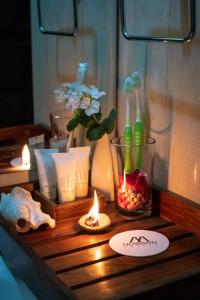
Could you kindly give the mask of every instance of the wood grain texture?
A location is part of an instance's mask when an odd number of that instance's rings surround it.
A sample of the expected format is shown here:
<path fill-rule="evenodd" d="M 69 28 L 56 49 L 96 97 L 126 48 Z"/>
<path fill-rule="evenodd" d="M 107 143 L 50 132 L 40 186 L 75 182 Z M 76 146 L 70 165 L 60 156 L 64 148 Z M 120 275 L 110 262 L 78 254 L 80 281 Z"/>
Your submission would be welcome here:
<path fill-rule="evenodd" d="M 41 203 L 41 209 L 47 213 L 53 218 L 54 218 L 56 222 L 62 221 L 66 219 L 72 218 L 77 216 L 81 216 L 88 213 L 91 207 L 93 206 L 94 202 L 94 191 L 95 190 L 90 187 L 89 188 L 88 194 L 86 197 L 82 198 L 76 198 L 75 201 L 70 202 L 66 203 L 58 203 L 58 200 L 56 199 L 51 200 L 46 197 L 39 192 L 40 191 L 35 191 L 34 196 L 34 200 L 35 200 Z M 97 195 L 99 203 L 99 208 L 100 212 L 104 212 L 106 208 L 106 196 L 99 192 L 97 192 Z"/>
<path fill-rule="evenodd" d="M 188 230 L 194 233 L 199 236 L 200 236 L 200 205 L 173 193 L 169 192 L 160 192 L 160 213 L 161 217 L 166 218 L 178 224 L 187 230 Z"/>
<path fill-rule="evenodd" d="M 194 230 L 187 224 L 192 222 L 192 217 L 187 214 L 188 210 L 195 220 L 192 225 L 200 228 L 198 220 L 199 216 L 199 206 L 196 204 L 173 193 L 165 191 L 154 190 L 153 196 L 157 203 L 160 199 L 160 212 L 166 220 L 159 216 L 152 216 L 148 218 L 134 221 L 128 221 L 119 216 L 112 204 L 107 212 L 110 216 L 113 222 L 109 230 L 99 234 L 89 234 L 82 231 L 77 226 L 77 218 L 70 219 L 69 222 L 61 222 L 52 230 L 43 231 L 41 230 L 23 235 L 24 242 L 28 243 L 36 253 L 43 259 L 46 264 L 57 276 L 64 284 L 71 287 L 75 296 L 79 299 L 94 299 L 94 295 L 96 300 L 130 299 L 143 300 L 147 298 L 159 300 L 167 300 L 166 296 L 171 297 L 178 294 L 183 300 L 186 294 L 190 299 L 195 300 L 198 290 L 200 274 L 200 237 L 186 230 Z M 111 249 L 108 244 L 111 237 L 117 233 L 136 229 L 144 229 L 153 230 L 162 233 L 171 241 L 168 249 L 160 254 L 148 257 L 132 257 L 120 255 Z M 182 220 L 180 217 L 180 210 L 182 213 Z"/>
<path fill-rule="evenodd" d="M 77 235 L 77 233 L 84 233 L 80 227 L 78 225 L 78 221 L 80 217 L 76 217 L 71 219 L 70 219 L 60 222 L 57 223 L 55 228 L 53 229 L 49 229 L 44 231 L 38 230 L 27 233 L 29 234 L 24 234 L 24 239 L 30 244 L 34 247 L 43 243 L 47 244 L 52 242 L 52 240 L 58 240 L 64 238 L 72 237 Z M 113 212 L 113 204 L 110 209 L 109 207 L 107 210 L 112 221 L 112 226 L 116 225 L 117 224 L 124 223 L 124 219 L 114 210 Z M 163 221 L 164 224 L 169 222 L 167 221 Z"/>
<path fill-rule="evenodd" d="M 157 288 L 157 287 L 172 283 L 178 279 L 180 280 L 199 273 L 200 269 L 200 254 L 198 253 L 187 257 L 185 261 L 185 257 L 177 259 L 176 258 L 176 262 L 173 260 L 169 262 L 165 262 L 161 265 L 157 265 L 140 270 L 136 272 L 125 274 L 116 278 L 108 280 L 75 290 L 75 293 L 78 299 L 93 299 L 95 293 L 95 299 L 113 299 L 111 300 L 120 299 L 134 299 L 135 295 Z M 159 299 L 164 299 L 165 296 L 161 294 Z M 162 270 L 162 276 L 160 271 Z M 191 289 L 189 293 L 192 293 Z M 173 267 L 176 265 L 176 268 Z M 183 291 L 182 294 L 183 297 Z"/>
<path fill-rule="evenodd" d="M 142 95 L 142 111 L 145 122 L 146 132 L 156 139 L 156 150 L 154 174 L 154 183 L 161 187 L 166 188 L 198 203 L 200 202 L 200 165 L 199 160 L 200 122 L 199 95 L 200 91 L 199 80 L 200 63 L 198 58 L 200 43 L 199 37 L 200 26 L 197 20 L 196 37 L 188 44 L 157 44 L 149 42 L 137 42 L 125 40 L 116 24 L 116 1 L 93 1 L 87 0 L 78 2 L 79 34 L 76 38 L 46 36 L 41 34 L 38 29 L 36 7 L 36 1 L 32 0 L 32 25 L 33 69 L 34 100 L 35 122 L 49 123 L 49 112 L 58 108 L 53 99 L 53 90 L 63 82 L 75 80 L 75 70 L 79 61 L 88 61 L 89 67 L 88 82 L 95 83 L 108 93 L 103 104 L 104 113 L 115 105 L 117 87 L 118 107 L 118 134 L 122 135 L 125 117 L 125 97 L 123 92 L 124 78 L 135 70 L 139 71 L 143 80 Z M 126 15 L 128 32 L 135 34 L 182 36 L 186 34 L 188 26 L 188 0 L 168 0 L 164 1 L 154 0 L 126 1 Z M 71 28 L 72 24 L 70 1 L 58 1 L 56 6 L 49 0 L 48 9 L 45 9 L 47 2 L 43 1 L 43 16 L 46 24 L 61 29 Z M 135 119 L 135 101 L 132 100 L 131 117 L 133 123 Z M 196 0 L 196 18 L 199 19 L 200 11 L 200 3 Z"/>
<path fill-rule="evenodd" d="M 20 187 L 21 187 L 32 193 L 33 193 L 34 190 L 38 188 L 38 182 L 36 181 L 34 182 L 20 183 Z M 0 193 L 7 193 L 11 192 L 11 190 L 15 187 L 19 186 L 19 184 L 17 184 L 13 185 L 4 187 L 0 187 Z"/>
<path fill-rule="evenodd" d="M 197 22 L 196 37 L 189 43 L 180 46 L 176 45 L 169 47 L 168 60 L 168 98 L 171 99 L 172 106 L 167 106 L 167 119 L 171 118 L 172 124 L 171 133 L 167 140 L 169 160 L 168 181 L 168 189 L 182 196 L 192 200 L 200 204 L 200 157 L 199 153 L 200 129 L 200 104 L 199 99 L 200 87 L 198 83 L 200 67 L 200 62 L 198 58 L 200 45 L 199 35 L 200 25 L 198 21 Z M 171 4 L 174 10 L 171 10 L 170 25 L 171 30 L 175 27 L 178 21 L 174 16 L 174 11 L 177 6 L 176 2 Z M 199 19 L 200 13 L 200 2 L 196 0 L 196 18 Z"/>
<path fill-rule="evenodd" d="M 200 44 L 199 35 L 200 26 L 197 20 L 196 36 L 190 43 L 176 44 L 126 41 L 120 34 L 119 59 L 119 102 L 118 106 L 120 113 L 120 118 L 118 122 L 119 133 L 122 133 L 125 115 L 124 106 L 123 86 L 124 78 L 134 70 L 140 71 L 144 85 L 142 92 L 142 100 L 143 114 L 147 130 L 156 140 L 155 148 L 156 148 L 154 175 L 154 183 L 162 187 L 181 195 L 198 203 L 200 202 L 200 180 L 199 147 L 200 135 L 199 98 L 200 88 L 198 82 L 200 66 L 198 56 Z M 165 34 L 172 36 L 184 36 L 188 30 L 188 1 L 173 0 L 165 1 L 130 1 L 126 1 L 127 28 L 129 33 L 162 35 Z M 196 0 L 196 18 L 199 19 L 200 9 L 200 3 Z M 135 108 L 133 103 L 132 112 L 133 119 L 134 121 Z"/>
<path fill-rule="evenodd" d="M 48 128 L 44 126 L 37 124 L 31 124 L 29 125 L 22 125 L 11 127 L 4 128 L 0 128 L 0 141 L 9 140 L 14 140 L 16 144 L 22 144 L 27 143 L 28 138 L 45 133 L 45 137 L 47 140 L 50 136 L 50 133 Z"/>
<path fill-rule="evenodd" d="M 79 267 L 79 268 L 86 265 L 90 265 L 99 261 L 111 259 L 111 258 L 121 256 L 112 250 L 108 244 L 104 244 L 99 246 L 87 249 L 83 249 L 82 251 L 71 253 L 67 255 L 59 256 L 51 259 L 47 259 L 46 262 L 53 271 L 60 273 L 70 269 L 75 269 Z M 185 236 L 186 232 L 176 225 L 172 225 L 170 226 L 158 229 L 158 233 L 159 232 L 165 235 L 170 239 L 174 239 L 178 237 Z"/>
<path fill-rule="evenodd" d="M 79 235 L 59 240 L 57 240 L 56 245 L 54 241 L 53 242 L 54 233 L 52 229 L 51 233 L 51 237 L 49 237 L 50 242 L 42 245 L 33 246 L 34 251 L 40 256 L 45 257 L 51 257 L 56 255 L 59 253 L 65 254 L 73 251 L 78 248 L 82 249 L 91 247 L 95 245 L 96 246 L 107 243 L 110 238 L 115 234 L 124 231 L 132 229 L 147 229 L 151 228 L 151 229 L 168 224 L 168 222 L 158 217 L 147 219 L 142 221 L 144 222 L 139 221 L 135 221 L 124 223 L 119 227 L 115 224 L 108 229 L 104 234 L 97 234 L 93 235 L 85 233 L 86 232 L 81 231 Z M 111 220 L 112 222 L 112 217 Z"/>
<path fill-rule="evenodd" d="M 11 271 L 15 277 L 24 281 L 24 282 L 37 298 L 42 300 L 49 299 L 49 300 L 58 299 L 62 300 L 66 299 L 75 299 L 75 297 L 70 290 L 59 281 L 54 275 L 45 265 L 37 255 L 25 244 L 24 244 L 23 240 L 9 224 L 0 216 L 0 251 L 3 258 Z"/>
<path fill-rule="evenodd" d="M 76 37 L 63 37 L 44 35 L 39 31 L 36 5 L 36 1 L 31 1 L 32 37 L 33 84 L 34 94 L 34 110 L 35 122 L 49 124 L 49 112 L 59 109 L 59 105 L 55 103 L 53 90 L 63 83 L 76 80 L 76 71 L 79 62 L 88 62 L 88 73 L 86 82 L 98 86 L 100 90 L 104 90 L 107 94 L 102 101 L 102 110 L 105 115 L 115 106 L 116 95 L 116 28 L 117 4 L 115 0 L 105 1 L 91 0 L 77 1 L 79 31 Z M 46 27 L 55 29 L 64 30 L 71 29 L 73 21 L 72 18 L 72 1 L 55 1 L 50 0 L 46 1 L 42 1 L 42 7 L 43 17 Z"/>
<path fill-rule="evenodd" d="M 145 134 L 156 138 L 155 149 L 154 174 L 154 183 L 162 187 L 166 185 L 166 177 L 167 159 L 165 155 L 165 135 L 167 130 L 165 120 L 166 100 L 167 52 L 167 45 L 160 43 L 154 43 L 131 41 L 127 41 L 120 32 L 119 37 L 119 73 L 118 82 L 119 86 L 118 93 L 118 109 L 120 116 L 118 119 L 118 133 L 122 136 L 125 122 L 125 101 L 127 96 L 124 93 L 124 81 L 126 77 L 135 71 L 139 72 L 142 81 L 141 92 L 141 101 L 142 115 L 144 126 Z M 140 1 L 132 1 L 124 1 L 126 5 L 126 16 L 128 32 L 139 36 L 146 35 L 154 36 L 157 35 L 168 35 L 169 1 L 156 1 L 158 0 L 148 1 L 144 0 Z M 133 126 L 136 118 L 136 102 L 133 94 L 131 104 L 131 118 Z"/>
<path fill-rule="evenodd" d="M 187 238 L 180 241 L 180 240 L 171 244 L 169 249 L 161 254 L 155 256 L 143 258 L 137 258 L 122 256 L 109 258 L 105 261 L 95 262 L 91 265 L 61 273 L 58 276 L 64 283 L 69 285 L 71 288 L 75 289 L 84 286 L 90 285 L 95 282 L 100 282 L 112 278 L 139 270 L 139 269 L 144 272 L 150 266 L 154 264 L 158 265 L 163 263 L 162 262 L 167 259 L 170 260 L 170 259 L 180 255 L 184 255 L 191 251 L 198 250 L 200 249 L 200 241 L 195 237 L 190 237 L 192 238 Z"/>

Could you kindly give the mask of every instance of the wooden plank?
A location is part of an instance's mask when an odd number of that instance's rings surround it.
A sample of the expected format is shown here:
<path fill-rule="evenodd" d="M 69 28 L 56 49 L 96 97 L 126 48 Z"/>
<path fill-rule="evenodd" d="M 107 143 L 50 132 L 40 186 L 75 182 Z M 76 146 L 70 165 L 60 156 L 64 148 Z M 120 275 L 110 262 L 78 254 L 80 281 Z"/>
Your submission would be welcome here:
<path fill-rule="evenodd" d="M 134 221 L 123 224 L 116 226 L 110 227 L 107 232 L 98 234 L 88 234 L 83 232 L 77 236 L 56 241 L 51 241 L 53 242 L 43 244 L 33 247 L 34 250 L 39 256 L 44 257 L 53 256 L 58 254 L 61 255 L 62 253 L 71 252 L 75 251 L 80 250 L 85 247 L 88 248 L 92 246 L 106 243 L 114 234 L 127 230 L 134 229 L 148 229 L 160 227 L 165 226 L 169 222 L 159 217 L 152 217 L 154 218 L 149 218 L 142 221 Z"/>
<path fill-rule="evenodd" d="M 15 140 L 16 144 L 22 144 L 27 143 L 28 138 L 44 133 L 47 140 L 50 136 L 50 132 L 48 128 L 40 125 L 31 124 L 29 125 L 22 125 L 13 127 L 1 128 L 0 129 L 0 141 L 9 140 Z"/>
<path fill-rule="evenodd" d="M 37 2 L 31 1 L 32 56 L 33 70 L 34 114 L 36 123 L 49 123 L 49 113 L 61 108 L 55 101 L 53 97 L 53 91 L 64 82 L 72 82 L 76 80 L 76 71 L 79 62 L 88 62 L 88 71 L 86 79 L 86 83 L 95 85 L 101 90 L 105 91 L 106 95 L 101 104 L 103 114 L 107 114 L 115 105 L 116 97 L 116 42 L 117 37 L 116 33 L 117 21 L 116 23 L 117 11 L 117 4 L 116 0 L 92 0 L 77 1 L 79 31 L 77 37 L 67 37 L 43 35 L 38 29 Z M 72 8 L 72 1 L 58 1 L 50 0 L 48 1 L 41 1 L 42 12 L 44 23 L 51 28 L 63 30 L 70 30 L 73 23 Z M 110 76 L 104 76 L 107 74 L 113 74 Z"/>
<path fill-rule="evenodd" d="M 47 264 L 53 271 L 61 273 L 63 270 L 68 271 L 69 269 L 73 269 L 97 262 L 119 256 L 116 252 L 112 250 L 109 244 L 104 244 L 99 246 L 76 252 L 66 255 L 56 257 L 45 261 Z M 170 225 L 172 226 L 165 227 L 158 230 L 158 232 L 159 232 L 167 236 L 170 240 L 179 237 L 179 238 L 185 236 L 187 233 L 181 229 L 181 228 L 176 225 Z"/>
<path fill-rule="evenodd" d="M 98 262 L 88 266 L 73 270 L 64 272 L 58 275 L 61 280 L 72 288 L 76 288 L 81 286 L 90 285 L 94 282 L 102 281 L 108 278 L 112 278 L 118 276 L 121 274 L 126 274 L 126 272 L 133 272 L 139 268 L 147 269 L 149 265 L 154 264 L 160 264 L 163 260 L 172 258 L 178 255 L 184 255 L 191 251 L 199 249 L 200 252 L 200 239 L 193 236 L 191 237 L 187 237 L 183 239 L 177 241 L 171 242 L 170 246 L 167 251 L 155 256 L 138 258 L 131 257 L 125 256 L 113 257 L 107 260 Z"/>
<path fill-rule="evenodd" d="M 10 162 L 13 158 L 18 157 L 21 155 L 23 146 L 21 145 L 14 145 L 10 146 L 1 146 L 0 149 L 0 171 L 10 168 L 11 168 Z"/>
<path fill-rule="evenodd" d="M 155 289 L 159 287 L 165 286 L 189 277 L 199 273 L 200 271 L 200 252 L 186 256 L 185 256 L 169 261 L 164 262 L 160 264 L 149 266 L 135 272 L 128 272 L 116 278 L 112 278 L 75 290 L 74 291 L 78 299 L 93 300 L 95 294 L 95 300 L 99 300 L 110 299 L 114 300 L 117 299 L 133 299 L 134 296 Z M 183 285 L 179 291 L 179 293 L 184 300 L 184 286 Z M 163 299 L 164 295 L 159 298 Z M 191 296 L 192 294 L 192 290 L 190 290 Z"/>
<path fill-rule="evenodd" d="M 32 193 L 37 187 L 38 189 L 38 182 L 36 181 L 34 182 L 20 183 L 20 188 L 21 187 Z M 11 191 L 14 187 L 19 186 L 19 184 L 16 184 L 14 185 L 2 187 L 0 187 L 0 193 L 7 193 L 11 192 Z"/>
<path fill-rule="evenodd" d="M 195 202 L 200 203 L 200 186 L 199 182 L 200 176 L 199 170 L 200 160 L 199 150 L 200 146 L 200 103 L 199 98 L 200 88 L 199 81 L 200 63 L 199 56 L 200 42 L 199 38 L 200 28 L 196 25 L 196 36 L 190 43 L 178 44 L 175 45 L 169 44 L 168 49 L 168 65 L 167 88 L 167 95 L 168 99 L 166 117 L 171 126 L 166 145 L 168 149 L 169 165 L 167 170 L 168 176 L 168 184 L 167 188 L 172 191 Z M 170 32 L 173 32 L 179 23 L 179 27 L 183 28 L 187 26 L 186 15 L 188 8 L 188 1 L 175 1 L 171 0 L 170 19 Z M 200 14 L 200 1 L 195 1 L 196 20 L 199 20 Z M 183 13 L 177 16 L 177 12 L 180 12 L 180 6 Z"/>
<path fill-rule="evenodd" d="M 75 236 L 79 233 L 84 233 L 78 225 L 79 216 L 62 222 L 57 223 L 55 228 L 53 229 L 48 229 L 44 231 L 38 230 L 33 231 L 23 235 L 24 238 L 30 245 L 35 246 L 39 245 L 43 243 L 48 243 L 54 240 L 54 241 L 62 238 L 66 238 L 68 237 Z M 107 213 L 108 213 L 110 217 L 112 222 L 112 226 L 117 225 L 117 224 L 127 222 L 115 211 L 111 211 L 111 213 L 109 208 L 108 207 Z"/>
<path fill-rule="evenodd" d="M 44 263 L 24 242 L 21 238 L 1 216 L 0 218 L 0 252 L 8 267 L 15 276 L 20 279 L 24 281 L 24 282 L 38 299 L 47 299 L 51 300 L 58 299 L 62 300 L 67 299 L 75 299 L 74 295 L 72 294 L 71 290 L 64 285 L 60 281 L 51 271 Z"/>
<path fill-rule="evenodd" d="M 199 232 L 200 224 L 200 205 L 184 198 L 171 192 L 162 192 L 161 190 L 160 195 L 160 213 L 161 217 L 166 218 L 170 220 L 183 227 L 184 229 L 192 232 L 199 236 L 200 236 L 200 230 Z"/>

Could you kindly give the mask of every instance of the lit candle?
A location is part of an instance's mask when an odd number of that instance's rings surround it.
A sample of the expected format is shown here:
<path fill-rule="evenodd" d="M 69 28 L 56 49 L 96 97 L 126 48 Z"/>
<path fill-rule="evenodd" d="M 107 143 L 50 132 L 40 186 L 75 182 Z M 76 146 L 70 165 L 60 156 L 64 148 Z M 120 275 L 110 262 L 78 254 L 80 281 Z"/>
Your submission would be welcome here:
<path fill-rule="evenodd" d="M 15 167 L 12 169 L 14 170 L 30 170 L 31 166 L 30 159 L 30 152 L 28 148 L 27 144 L 25 144 L 22 150 L 22 154 L 21 157 L 17 157 L 10 161 L 11 166 Z"/>
<path fill-rule="evenodd" d="M 99 208 L 97 196 L 96 191 L 95 189 L 94 194 L 94 204 L 90 210 L 85 221 L 85 224 L 90 226 L 94 226 L 98 225 L 99 221 L 98 218 L 99 220 Z"/>
<path fill-rule="evenodd" d="M 25 144 L 22 150 L 22 167 L 25 169 L 29 170 L 30 168 L 30 154 L 27 144 Z"/>
<path fill-rule="evenodd" d="M 96 232 L 101 231 L 106 229 L 110 226 L 111 222 L 109 216 L 103 213 L 99 213 L 99 209 L 98 198 L 95 189 L 94 194 L 94 203 L 88 214 L 81 217 L 78 222 L 81 227 L 85 230 L 91 232 Z"/>

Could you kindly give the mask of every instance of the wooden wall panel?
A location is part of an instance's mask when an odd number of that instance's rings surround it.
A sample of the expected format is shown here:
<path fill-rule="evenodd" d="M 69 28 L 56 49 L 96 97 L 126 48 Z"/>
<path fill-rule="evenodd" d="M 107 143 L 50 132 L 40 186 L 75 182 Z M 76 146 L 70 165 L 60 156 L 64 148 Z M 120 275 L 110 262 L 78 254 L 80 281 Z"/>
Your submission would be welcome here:
<path fill-rule="evenodd" d="M 156 155 L 154 173 L 154 182 L 160 186 L 164 186 L 166 181 L 166 176 L 167 160 L 165 156 L 165 150 L 164 145 L 166 128 L 165 123 L 166 94 L 167 52 L 167 44 L 149 42 L 131 41 L 126 41 L 120 32 L 119 51 L 119 87 L 118 98 L 119 96 L 118 108 L 120 117 L 118 121 L 118 128 L 119 134 L 123 134 L 124 118 L 120 116 L 125 116 L 125 97 L 123 94 L 123 86 L 125 77 L 135 71 L 139 71 L 142 81 L 142 87 L 141 94 L 143 117 L 146 134 L 150 135 L 156 139 L 155 149 Z M 169 1 L 164 1 L 154 0 L 148 1 L 144 0 L 140 1 L 125 1 L 127 25 L 129 34 L 142 35 L 168 35 Z M 133 95 L 132 100 L 132 122 L 134 125 L 135 117 L 135 99 Z"/>
<path fill-rule="evenodd" d="M 189 44 L 187 43 L 183 45 L 170 45 L 168 55 L 168 93 L 167 98 L 172 100 L 172 106 L 167 105 L 167 119 L 171 118 L 172 124 L 171 133 L 167 140 L 167 144 L 169 151 L 168 187 L 172 191 L 176 193 L 200 203 L 200 87 L 199 83 L 200 65 L 199 55 L 200 51 L 200 40 L 199 38 L 200 26 L 199 22 L 200 18 L 200 2 L 196 0 L 196 9 L 197 29 L 196 36 Z M 175 3 L 172 2 L 173 9 L 170 19 L 170 30 L 177 25 L 177 21 L 174 17 Z"/>
<path fill-rule="evenodd" d="M 116 17 L 117 0 L 84 0 L 78 1 L 78 12 L 80 32 L 77 38 L 57 37 L 42 35 L 38 29 L 36 9 L 36 1 L 32 0 L 33 75 L 34 79 L 34 101 L 35 123 L 43 122 L 48 124 L 50 111 L 57 108 L 53 98 L 53 90 L 61 83 L 66 81 L 75 80 L 75 71 L 79 61 L 88 61 L 89 65 L 88 81 L 95 84 L 108 93 L 103 102 L 103 108 L 106 113 L 115 105 L 116 97 L 116 66 L 118 70 L 118 87 L 117 91 L 118 99 L 118 134 L 122 135 L 125 115 L 125 96 L 123 90 L 124 78 L 137 69 L 140 73 L 143 81 L 142 93 L 142 109 L 145 122 L 146 133 L 156 138 L 155 153 L 154 183 L 192 200 L 200 203 L 200 115 L 200 87 L 199 83 L 200 65 L 199 55 L 200 51 L 200 41 L 199 36 L 200 28 L 200 2 L 196 0 L 197 28 L 196 37 L 188 44 L 175 44 L 126 41 L 119 30 L 118 39 L 118 61 L 116 65 L 117 38 Z M 125 0 L 126 8 L 127 25 L 129 33 L 159 35 L 185 35 L 187 31 L 187 16 L 188 0 Z M 60 26 L 68 20 L 70 27 L 72 23 L 65 10 L 56 8 L 55 13 L 56 17 L 55 24 Z M 132 123 L 135 119 L 135 103 L 133 98 L 131 110 Z M 58 7 L 66 7 L 70 1 L 56 1 Z M 53 9 L 53 1 L 46 0 L 42 2 L 48 1 L 48 11 Z"/>
<path fill-rule="evenodd" d="M 199 101 L 200 87 L 198 81 L 198 76 L 200 69 L 200 61 L 198 58 L 200 49 L 200 44 L 198 36 L 199 30 L 199 26 L 198 22 L 200 11 L 200 3 L 196 0 L 197 34 L 190 44 L 170 44 L 162 43 L 126 41 L 120 34 L 119 77 L 119 112 L 124 116 L 124 105 L 123 86 L 124 78 L 133 71 L 137 69 L 141 74 L 144 86 L 142 91 L 143 115 L 145 122 L 146 132 L 153 136 L 156 140 L 156 150 L 154 174 L 154 183 L 162 187 L 170 190 L 194 201 L 200 202 L 200 160 L 199 162 L 200 118 Z M 125 0 L 128 23 L 128 31 L 132 33 L 143 34 L 157 34 L 161 35 L 166 34 L 172 36 L 181 36 L 186 35 L 188 28 L 188 1 L 173 0 L 165 1 L 129 1 Z M 120 135 L 123 131 L 124 118 L 120 117 L 118 124 Z M 134 121 L 134 114 L 135 108 L 133 105 L 132 109 Z"/>
<path fill-rule="evenodd" d="M 32 0 L 31 4 L 32 18 L 32 37 L 33 59 L 34 102 L 34 117 L 35 123 L 42 123 L 49 124 L 49 113 L 59 107 L 54 101 L 54 89 L 64 82 L 74 81 L 76 77 L 76 71 L 79 62 L 88 62 L 89 66 L 89 70 L 87 78 L 88 83 L 97 85 L 99 89 L 104 90 L 107 94 L 102 101 L 103 112 L 106 114 L 115 105 L 116 99 L 116 10 L 117 6 L 115 0 L 92 0 L 85 0 L 77 1 L 78 5 L 78 19 L 79 29 L 77 37 L 65 37 L 45 35 L 41 33 L 38 28 L 38 21 L 36 7 L 36 1 Z M 69 0 L 61 1 L 46 0 L 42 1 L 42 10 L 44 23 L 48 29 L 65 29 L 70 30 L 73 24 L 72 15 L 72 1 Z"/>

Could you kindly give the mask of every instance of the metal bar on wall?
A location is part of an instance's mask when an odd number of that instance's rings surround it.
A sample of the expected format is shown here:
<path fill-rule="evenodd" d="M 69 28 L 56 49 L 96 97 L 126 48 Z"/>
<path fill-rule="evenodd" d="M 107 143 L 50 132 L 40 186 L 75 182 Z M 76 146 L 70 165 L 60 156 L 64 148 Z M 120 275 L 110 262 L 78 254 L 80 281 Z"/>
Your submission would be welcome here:
<path fill-rule="evenodd" d="M 77 9 L 77 5 L 76 0 L 72 0 L 73 4 L 73 31 L 71 32 L 66 32 L 50 30 L 45 29 L 42 23 L 41 8 L 40 4 L 40 0 L 37 0 L 37 5 L 38 19 L 39 27 L 40 31 L 44 34 L 54 35 L 65 36 L 76 36 L 77 34 L 78 24 Z"/>
<path fill-rule="evenodd" d="M 127 32 L 126 22 L 125 13 L 125 9 L 124 0 L 119 0 L 120 15 L 121 25 L 121 30 L 123 35 L 125 39 L 129 40 L 142 41 L 149 41 L 162 42 L 166 42 L 181 43 L 186 41 L 189 42 L 195 35 L 195 27 L 196 23 L 195 16 L 195 0 L 189 0 L 189 24 L 190 26 L 189 31 L 187 35 L 183 37 L 164 37 L 142 36 L 132 35 Z"/>

